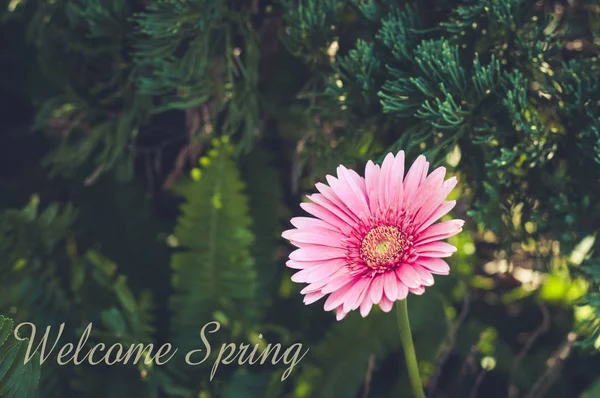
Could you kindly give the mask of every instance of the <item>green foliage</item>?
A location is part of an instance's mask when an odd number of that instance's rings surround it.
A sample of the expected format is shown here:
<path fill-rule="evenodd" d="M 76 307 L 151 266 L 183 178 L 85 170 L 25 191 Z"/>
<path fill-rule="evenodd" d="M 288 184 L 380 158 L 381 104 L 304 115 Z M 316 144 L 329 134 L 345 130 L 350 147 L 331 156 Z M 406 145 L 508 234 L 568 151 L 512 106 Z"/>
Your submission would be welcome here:
<path fill-rule="evenodd" d="M 281 221 L 280 209 L 283 205 L 283 194 L 280 184 L 281 175 L 273 166 L 273 157 L 267 151 L 258 149 L 241 159 L 240 171 L 246 185 L 246 192 L 248 197 L 249 215 L 253 221 L 250 229 L 254 237 L 250 252 L 255 261 L 257 277 L 257 293 L 256 300 L 268 304 L 272 299 L 272 295 L 277 289 L 278 278 L 281 274 L 279 263 L 275 257 L 274 250 L 280 243 L 280 234 L 284 227 Z"/>
<path fill-rule="evenodd" d="M 222 128 L 226 135 L 232 135 L 242 131 L 245 150 L 249 149 L 252 138 L 259 126 L 257 93 L 259 52 L 257 33 L 251 26 L 250 10 L 235 1 L 179 0 L 151 2 L 145 12 L 136 15 L 136 37 L 134 65 L 140 93 L 149 95 L 156 99 L 152 112 L 159 113 L 172 109 L 188 109 L 211 102 L 212 116 L 215 121 L 220 112 L 226 115 Z"/>
<path fill-rule="evenodd" d="M 52 204 L 41 212 L 39 208 L 40 200 L 38 196 L 33 196 L 27 206 L 19 210 L 7 210 L 0 215 L 0 275 L 0 279 L 6 286 L 0 299 L 0 309 L 5 312 L 15 305 L 23 306 L 22 317 L 46 323 L 57 315 L 63 317 L 73 307 L 70 298 L 69 285 L 62 280 L 64 270 L 62 262 L 68 260 L 68 254 L 64 249 L 65 239 L 76 215 L 74 210 L 70 205 L 61 210 L 57 204 Z M 26 312 L 35 309 L 34 313 Z"/>
<path fill-rule="evenodd" d="M 17 340 L 13 334 L 13 321 L 0 315 L 0 396 L 8 398 L 34 398 L 36 395 L 36 391 L 40 376 L 40 363 L 38 354 L 33 355 L 26 364 L 25 361 L 29 343 L 29 339 Z"/>
<path fill-rule="evenodd" d="M 338 20 L 343 9 L 343 2 L 335 0 L 300 0 L 296 6 L 291 2 L 286 0 L 283 2 L 286 6 L 288 11 L 285 16 L 288 27 L 287 35 L 285 41 L 293 52 L 297 55 L 301 55 L 309 57 L 319 57 L 322 53 L 323 49 L 327 49 L 333 40 L 334 25 Z"/>
<path fill-rule="evenodd" d="M 174 235 L 178 250 L 172 257 L 174 295 L 172 299 L 174 341 L 182 350 L 197 347 L 198 335 L 203 326 L 214 319 L 217 312 L 222 314 L 225 325 L 235 330 L 237 322 L 247 323 L 256 317 L 256 302 L 257 274 L 253 259 L 250 255 L 250 248 L 254 240 L 250 227 L 247 198 L 242 193 L 243 185 L 235 164 L 231 159 L 232 147 L 224 141 L 216 141 L 217 147 L 211 150 L 208 157 L 201 158 L 202 168 L 192 170 L 192 180 L 183 182 L 177 191 L 186 198 Z"/>
<path fill-rule="evenodd" d="M 4 133 L 0 138 L 0 192 L 23 209 L 0 208 L 0 313 L 46 326 L 66 321 L 71 341 L 91 321 L 95 330 L 90 343 L 173 343 L 181 352 L 201 347 L 200 329 L 210 321 L 219 320 L 222 328 L 210 338 L 214 351 L 204 366 L 42 367 L 39 391 L 44 398 L 69 397 L 354 397 L 369 389 L 371 397 L 408 396 L 394 316 L 375 309 L 366 320 L 354 313 L 336 324 L 318 303 L 305 307 L 285 265 L 288 252 L 281 242 L 282 221 L 295 216 L 298 200 L 341 163 L 360 171 L 368 159 L 380 162 L 388 152 L 406 151 L 408 162 L 425 153 L 431 168 L 444 164 L 460 180 L 453 217 L 466 219 L 465 232 L 450 241 L 460 249 L 450 260 L 452 275 L 439 278 L 423 297 L 409 297 L 411 321 L 424 382 L 430 387 L 438 373 L 436 396 L 524 396 L 542 374 L 557 375 L 562 365 L 562 378 L 541 383 L 553 386 L 547 397 L 595 393 L 597 360 L 588 355 L 600 348 L 600 271 L 597 235 L 600 217 L 600 70 L 598 62 L 600 15 L 596 1 L 542 2 L 518 0 L 428 1 L 358 0 L 243 1 L 235 0 L 0 0 L 0 36 L 7 49 L 0 56 L 0 118 Z M 282 383 L 283 365 L 221 366 L 214 380 L 208 381 L 211 361 L 221 343 L 301 343 L 311 351 Z M 34 389 L 37 369 L 21 374 L 16 367 L 0 361 L 0 393 L 21 394 L 16 388 Z M 576 332 L 583 350 L 560 350 L 570 332 Z M 567 367 L 551 358 L 558 351 L 571 355 Z M 3 367 L 10 366 L 9 382 L 1 378 Z"/>
<path fill-rule="evenodd" d="M 352 99 L 351 104 L 355 107 L 354 112 L 367 114 L 372 107 L 379 104 L 377 93 L 374 89 L 376 85 L 374 80 L 381 67 L 381 63 L 373 55 L 373 45 L 363 40 L 358 40 L 356 44 L 356 48 L 349 51 L 348 55 L 341 57 L 334 66 L 337 72 L 335 81 L 328 88 L 335 98 L 342 104 L 341 109 L 346 111 L 347 107 L 346 102 L 347 96 Z M 348 88 L 344 88 L 343 81 L 351 86 Z M 359 99 L 362 95 L 362 101 Z"/>

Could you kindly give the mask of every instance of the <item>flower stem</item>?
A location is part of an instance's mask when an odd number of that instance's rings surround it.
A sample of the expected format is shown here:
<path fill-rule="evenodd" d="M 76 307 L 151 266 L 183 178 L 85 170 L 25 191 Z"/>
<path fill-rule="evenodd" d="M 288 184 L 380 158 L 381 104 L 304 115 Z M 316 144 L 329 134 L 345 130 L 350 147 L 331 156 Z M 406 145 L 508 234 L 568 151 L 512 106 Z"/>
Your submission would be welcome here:
<path fill-rule="evenodd" d="M 410 381 L 415 398 L 425 398 L 425 396 L 421 380 L 415 351 L 411 331 L 407 307 L 407 299 L 396 302 L 397 317 L 401 340 L 403 348 Z"/>

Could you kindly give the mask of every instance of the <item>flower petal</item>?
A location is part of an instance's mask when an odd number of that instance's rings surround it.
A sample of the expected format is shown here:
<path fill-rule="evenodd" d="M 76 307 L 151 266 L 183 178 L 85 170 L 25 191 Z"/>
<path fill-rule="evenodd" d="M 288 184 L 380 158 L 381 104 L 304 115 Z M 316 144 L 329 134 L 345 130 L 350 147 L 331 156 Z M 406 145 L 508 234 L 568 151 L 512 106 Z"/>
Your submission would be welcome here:
<path fill-rule="evenodd" d="M 404 180 L 404 193 L 405 191 L 404 200 L 405 206 L 408 208 L 413 199 L 418 193 L 418 189 L 423 179 L 427 172 L 429 164 L 428 163 L 423 155 L 420 155 L 415 161 L 412 165 L 408 171 Z"/>
<path fill-rule="evenodd" d="M 332 293 L 336 291 L 341 289 L 342 287 L 346 287 L 350 285 L 356 277 L 348 274 L 344 274 L 346 275 L 341 275 L 335 278 L 333 278 L 320 290 L 324 293 Z"/>
<path fill-rule="evenodd" d="M 431 226 L 422 232 L 414 242 L 415 246 L 421 245 L 427 243 L 437 240 L 442 240 L 457 234 L 461 231 L 465 221 L 456 219 L 456 220 L 445 221 Z"/>
<path fill-rule="evenodd" d="M 354 310 L 360 305 L 360 299 L 364 291 L 370 283 L 370 278 L 360 278 L 356 280 L 346 296 L 343 306 L 344 306 L 343 311 L 348 312 Z"/>
<path fill-rule="evenodd" d="M 323 195 L 319 193 L 317 194 L 307 195 L 306 197 L 311 201 L 319 205 L 328 210 L 340 219 L 344 221 L 346 224 L 351 225 L 355 224 L 358 220 L 356 216 L 352 212 L 348 211 L 348 215 L 344 209 L 344 208 L 339 207 L 336 203 L 332 202 Z"/>
<path fill-rule="evenodd" d="M 442 187 L 443 181 L 446 171 L 445 167 L 438 167 L 426 178 L 418 189 L 419 193 L 415 196 L 413 202 L 409 203 L 407 209 L 410 214 L 416 214 L 425 205 L 429 205 L 431 196 L 432 198 L 439 192 Z M 438 202 L 435 206 L 439 205 Z"/>
<path fill-rule="evenodd" d="M 434 241 L 423 245 L 415 246 L 415 253 L 420 256 L 431 257 L 447 257 L 452 255 L 457 249 L 453 246 L 446 242 L 440 241 Z"/>
<path fill-rule="evenodd" d="M 341 165 L 337 169 L 339 180 L 340 182 L 344 182 L 350 189 L 353 194 L 351 197 L 341 199 L 352 199 L 352 210 L 361 218 L 370 216 L 370 211 L 366 189 L 366 185 L 364 179 L 358 175 L 355 171 L 348 169 Z"/>
<path fill-rule="evenodd" d="M 341 321 L 347 314 L 347 313 L 343 311 L 342 306 L 341 306 L 337 308 L 336 315 L 336 319 L 337 321 Z"/>
<path fill-rule="evenodd" d="M 291 252 L 289 257 L 291 260 L 304 261 L 317 261 L 333 259 L 340 258 L 344 258 L 346 254 L 346 250 L 342 248 L 337 248 L 325 246 L 309 246 L 296 249 L 295 251 Z"/>
<path fill-rule="evenodd" d="M 340 229 L 336 227 L 331 224 L 317 218 L 309 217 L 295 217 L 290 220 L 290 222 L 293 226 L 299 229 L 323 228 L 333 230 L 331 231 L 340 232 Z"/>
<path fill-rule="evenodd" d="M 305 305 L 309 305 L 317 301 L 323 297 L 325 296 L 325 295 L 319 292 L 315 292 L 307 294 L 306 294 L 303 301 Z"/>
<path fill-rule="evenodd" d="M 309 229 L 306 228 L 302 229 L 294 229 L 285 231 L 282 233 L 282 237 L 291 241 L 294 241 L 299 243 L 321 245 L 335 247 L 340 247 L 345 239 L 343 234 L 324 228 L 313 228 Z"/>
<path fill-rule="evenodd" d="M 417 288 L 412 288 L 411 287 L 410 292 L 416 295 L 421 295 L 425 292 L 425 288 L 424 286 L 420 286 Z"/>
<path fill-rule="evenodd" d="M 318 204 L 314 203 L 307 203 L 305 202 L 300 204 L 300 207 L 306 211 L 310 214 L 339 229 L 341 232 L 346 233 L 350 231 L 351 229 L 350 225 L 344 221 L 330 210 Z"/>
<path fill-rule="evenodd" d="M 431 272 L 431 273 L 441 275 L 445 275 L 449 274 L 450 270 L 449 266 L 445 261 L 440 258 L 433 258 L 419 257 L 416 262 L 419 265 L 425 268 Z"/>
<path fill-rule="evenodd" d="M 382 311 L 386 312 L 390 312 L 393 306 L 393 302 L 384 296 L 378 304 Z"/>
<path fill-rule="evenodd" d="M 363 318 L 367 316 L 370 312 L 372 308 L 373 303 L 367 298 L 365 298 L 360 305 L 360 313 Z"/>
<path fill-rule="evenodd" d="M 372 302 L 375 304 L 380 303 L 378 302 L 382 299 L 384 280 L 380 277 L 376 277 L 373 281 L 370 288 L 369 292 L 369 296 Z"/>
<path fill-rule="evenodd" d="M 439 219 L 453 209 L 456 204 L 456 200 L 445 202 L 438 206 L 438 207 L 421 225 L 420 224 L 415 232 L 417 235 L 430 226 Z"/>
<path fill-rule="evenodd" d="M 417 264 L 416 263 L 413 267 L 413 268 L 419 275 L 421 281 L 424 286 L 431 286 L 434 284 L 434 280 L 433 276 L 430 271 L 425 268 L 424 267 Z"/>
<path fill-rule="evenodd" d="M 400 281 L 409 288 L 415 288 L 421 285 L 421 281 L 419 276 L 410 264 L 403 264 L 395 269 L 395 272 Z"/>
<path fill-rule="evenodd" d="M 356 213 L 348 206 L 347 202 L 342 199 L 335 191 L 332 187 L 329 186 L 322 183 L 316 183 L 316 187 L 322 195 L 335 205 L 350 218 L 355 222 L 358 222 L 360 219 Z"/>
<path fill-rule="evenodd" d="M 381 172 L 378 180 L 379 204 L 379 214 L 376 214 L 377 217 L 386 212 L 390 205 L 391 188 L 389 184 L 393 177 L 393 165 L 395 158 L 391 152 L 386 155 L 383 161 L 381 167 Z"/>
<path fill-rule="evenodd" d="M 369 201 L 370 212 L 374 215 L 376 210 L 378 210 L 380 206 L 379 201 L 380 192 L 378 183 L 381 173 L 380 167 L 369 160 L 367 163 L 365 170 L 365 181 L 367 194 Z"/>
<path fill-rule="evenodd" d="M 399 283 L 398 286 L 398 293 L 396 297 L 396 300 L 402 300 L 406 298 L 409 292 L 409 291 L 408 287 L 401 283 Z"/>
<path fill-rule="evenodd" d="M 420 225 L 430 217 L 436 210 L 439 206 L 447 197 L 452 190 L 453 190 L 457 183 L 456 177 L 452 177 L 444 183 L 442 187 L 433 191 L 427 198 L 425 204 L 417 211 L 414 221 L 415 225 Z"/>
<path fill-rule="evenodd" d="M 390 271 L 385 273 L 381 277 L 384 281 L 384 291 L 386 296 L 391 300 L 395 300 L 398 294 L 398 283 L 400 283 L 394 271 Z"/>

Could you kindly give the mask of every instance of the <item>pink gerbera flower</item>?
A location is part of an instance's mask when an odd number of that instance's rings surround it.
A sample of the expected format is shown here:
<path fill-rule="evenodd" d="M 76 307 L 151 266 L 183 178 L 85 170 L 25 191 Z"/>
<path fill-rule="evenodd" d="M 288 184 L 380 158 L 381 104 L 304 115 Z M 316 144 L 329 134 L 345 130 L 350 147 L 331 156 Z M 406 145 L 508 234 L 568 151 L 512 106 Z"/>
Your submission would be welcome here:
<path fill-rule="evenodd" d="M 315 217 L 296 217 L 290 221 L 296 228 L 283 232 L 282 236 L 299 248 L 291 253 L 286 266 L 301 270 L 292 276 L 292 281 L 309 284 L 300 292 L 305 295 L 304 302 L 308 305 L 329 294 L 323 306 L 326 311 L 336 310 L 336 319 L 341 320 L 349 312 L 359 308 L 364 318 L 376 303 L 385 313 L 390 311 L 395 301 L 405 299 L 409 292 L 420 295 L 435 282 L 432 274 L 447 275 L 450 267 L 442 258 L 450 256 L 457 248 L 441 240 L 461 232 L 464 221 L 454 220 L 433 224 L 454 207 L 455 201 L 443 202 L 458 182 L 454 176 L 444 182 L 446 169 L 440 166 L 428 175 L 429 164 L 423 156 L 419 156 L 404 178 L 404 152 L 400 151 L 396 157 L 389 153 L 380 167 L 369 160 L 364 178 L 341 165 L 337 170 L 338 177 L 326 176 L 328 184 L 316 183 L 319 193 L 308 196 L 312 203 L 302 203 L 301 207 Z"/>

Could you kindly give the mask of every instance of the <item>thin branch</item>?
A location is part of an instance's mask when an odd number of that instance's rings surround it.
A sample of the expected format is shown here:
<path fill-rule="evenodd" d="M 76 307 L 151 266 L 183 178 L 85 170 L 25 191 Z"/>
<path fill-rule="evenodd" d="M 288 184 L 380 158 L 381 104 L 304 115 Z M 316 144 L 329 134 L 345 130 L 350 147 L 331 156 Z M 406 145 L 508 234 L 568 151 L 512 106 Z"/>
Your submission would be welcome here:
<path fill-rule="evenodd" d="M 459 317 L 448 325 L 448 331 L 446 341 L 440 350 L 439 359 L 434 373 L 430 380 L 428 388 L 428 396 L 433 398 L 441 372 L 444 365 L 450 356 L 456 343 L 456 336 L 459 328 L 466 318 L 470 308 L 470 290 L 467 290 L 464 296 L 462 309 Z"/>
<path fill-rule="evenodd" d="M 315 134 L 314 130 L 308 130 L 297 143 L 292 166 L 291 177 L 291 190 L 293 194 L 297 193 L 299 189 L 299 182 L 301 173 L 302 165 L 302 155 L 305 150 L 308 140 L 312 138 Z"/>
<path fill-rule="evenodd" d="M 375 364 L 375 357 L 372 353 L 369 358 L 369 361 L 367 370 L 365 378 L 365 387 L 364 389 L 362 398 L 368 398 L 369 393 L 370 391 L 370 387 L 372 379 L 372 375 L 374 370 Z"/>
<path fill-rule="evenodd" d="M 541 336 L 549 331 L 550 327 L 550 315 L 547 306 L 541 302 L 537 302 L 542 312 L 542 323 L 537 327 L 515 359 L 510 375 L 508 389 L 508 394 L 509 398 L 513 398 L 516 397 L 517 390 L 514 381 L 520 363 L 535 343 Z"/>
<path fill-rule="evenodd" d="M 188 144 L 181 149 L 176 159 L 173 169 L 169 174 L 163 184 L 162 189 L 167 191 L 183 173 L 187 161 L 190 165 L 194 165 L 203 147 L 200 142 L 194 140 L 202 128 L 204 136 L 210 136 L 214 130 L 210 118 L 210 107 L 206 104 L 201 107 L 190 108 L 186 110 L 186 123 L 187 133 L 189 140 Z"/>
<path fill-rule="evenodd" d="M 471 374 L 476 371 L 478 367 L 477 365 L 476 356 L 479 349 L 479 343 L 480 345 L 481 336 L 479 341 L 471 346 L 471 348 L 469 352 L 465 358 L 459 372 L 457 384 L 462 384 L 463 380 L 467 374 Z"/>
<path fill-rule="evenodd" d="M 95 168 L 95 169 L 89 176 L 85 178 L 84 182 L 84 186 L 89 186 L 93 184 L 98 178 L 102 173 L 104 170 L 104 165 L 100 165 Z"/>
<path fill-rule="evenodd" d="M 483 380 L 488 372 L 484 369 L 481 369 L 473 386 L 469 395 L 469 398 L 476 398 L 478 390 L 483 381 Z"/>
<path fill-rule="evenodd" d="M 179 153 L 176 159 L 174 168 L 171 172 L 167 177 L 162 187 L 163 190 L 168 190 L 174 183 L 183 173 L 186 162 L 190 156 L 190 153 L 199 153 L 202 147 L 199 143 L 195 142 L 184 146 Z"/>
<path fill-rule="evenodd" d="M 570 355 L 578 335 L 572 331 L 558 349 L 554 352 L 547 362 L 548 367 L 539 379 L 538 379 L 525 398 L 541 398 L 546 394 L 553 384 L 558 375 L 559 375 L 563 365 Z"/>
<path fill-rule="evenodd" d="M 154 178 L 152 172 L 151 158 L 150 155 L 145 155 L 144 159 L 145 161 L 145 165 L 146 177 L 148 182 L 148 186 L 146 194 L 148 197 L 152 197 L 154 192 Z"/>

